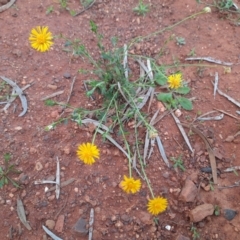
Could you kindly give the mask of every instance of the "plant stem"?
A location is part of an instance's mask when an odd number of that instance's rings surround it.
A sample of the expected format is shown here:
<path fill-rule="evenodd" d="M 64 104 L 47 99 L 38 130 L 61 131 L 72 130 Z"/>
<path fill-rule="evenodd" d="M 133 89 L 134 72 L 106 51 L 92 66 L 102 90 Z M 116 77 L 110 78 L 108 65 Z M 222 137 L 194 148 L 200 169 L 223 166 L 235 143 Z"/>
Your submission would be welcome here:
<path fill-rule="evenodd" d="M 117 90 L 116 92 L 113 96 L 106 110 L 105 109 L 105 113 L 102 118 L 100 122 L 98 123 L 100 123 L 98 127 L 95 131 L 92 141 L 92 143 L 93 145 L 96 137 L 96 135 L 98 131 L 97 131 L 100 127 L 102 123 L 108 112 L 109 108 L 110 108 L 112 103 L 115 98 L 115 97 L 118 93 Z"/>
<path fill-rule="evenodd" d="M 121 121 L 119 117 L 118 110 L 117 102 L 115 100 L 115 108 L 118 121 L 120 130 L 122 134 L 126 148 L 127 148 L 129 158 L 131 155 L 131 153 L 129 145 L 126 138 L 123 130 L 122 127 Z M 128 159 L 129 175 L 130 179 L 132 176 L 132 170 L 131 163 L 131 159 Z"/>
<path fill-rule="evenodd" d="M 137 37 L 129 44 L 128 49 L 130 49 L 130 48 L 134 43 L 144 39 L 152 37 L 164 32 L 167 30 L 171 30 L 173 28 L 189 19 L 190 19 L 204 13 L 206 13 L 205 11 L 201 11 L 201 12 L 196 13 L 187 17 L 172 25 L 164 28 L 160 30 L 153 33 L 151 33 L 143 37 Z"/>
<path fill-rule="evenodd" d="M 154 130 L 152 126 L 150 125 L 149 124 L 142 115 L 138 108 L 133 100 L 131 95 L 125 87 L 124 90 L 128 95 L 130 99 L 131 104 L 132 102 L 133 107 L 137 113 L 138 115 L 144 123 L 148 131 L 149 130 Z"/>
<path fill-rule="evenodd" d="M 142 157 L 139 150 L 138 143 L 138 134 L 136 124 L 135 126 L 135 131 L 136 145 L 137 153 L 139 158 L 140 166 L 141 164 L 141 169 L 147 184 L 149 189 L 152 196 L 152 198 L 154 198 L 154 194 L 149 180 L 147 176 L 145 171 L 144 166 L 142 159 Z"/>

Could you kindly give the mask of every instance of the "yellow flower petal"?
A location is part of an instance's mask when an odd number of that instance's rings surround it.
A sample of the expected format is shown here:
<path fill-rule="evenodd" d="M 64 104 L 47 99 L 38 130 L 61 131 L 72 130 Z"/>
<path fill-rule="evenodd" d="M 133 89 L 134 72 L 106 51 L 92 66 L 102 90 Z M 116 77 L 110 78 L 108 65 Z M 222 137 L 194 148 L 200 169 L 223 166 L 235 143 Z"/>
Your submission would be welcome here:
<path fill-rule="evenodd" d="M 181 80 L 182 75 L 179 73 L 175 73 L 177 74 L 170 75 L 168 78 L 168 80 L 169 88 L 174 89 L 179 89 L 177 88 L 181 87 L 182 83 L 182 78 Z"/>
<path fill-rule="evenodd" d="M 48 27 L 41 26 L 37 26 L 37 27 L 32 29 L 30 34 L 29 39 L 32 48 L 33 48 L 38 51 L 43 52 L 48 51 L 53 44 L 52 40 L 53 38 L 51 31 L 50 33 Z"/>
<path fill-rule="evenodd" d="M 133 194 L 139 191 L 141 187 L 141 181 L 139 179 L 135 180 L 132 177 L 128 178 L 128 177 L 124 175 L 124 179 L 125 180 L 121 181 L 120 186 L 123 190 L 124 191 L 127 193 L 131 193 Z"/>
<path fill-rule="evenodd" d="M 158 214 L 163 212 L 167 209 L 168 203 L 167 199 L 162 197 L 155 197 L 157 198 L 150 199 L 147 206 L 148 208 L 148 212 L 152 214 L 153 215 L 158 215 Z"/>
<path fill-rule="evenodd" d="M 84 143 L 80 145 L 79 145 L 77 150 L 77 154 L 78 158 L 86 164 L 91 165 L 94 163 L 95 163 L 95 158 L 98 159 L 100 155 L 99 150 L 96 145 L 95 145 L 91 143 Z"/>

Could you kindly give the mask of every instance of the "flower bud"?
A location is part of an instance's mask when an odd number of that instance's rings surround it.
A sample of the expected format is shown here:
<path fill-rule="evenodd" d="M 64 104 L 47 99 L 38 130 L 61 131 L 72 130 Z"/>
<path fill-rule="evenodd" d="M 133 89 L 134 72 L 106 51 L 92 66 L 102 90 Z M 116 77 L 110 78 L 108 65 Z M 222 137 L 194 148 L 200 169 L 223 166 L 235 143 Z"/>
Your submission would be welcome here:
<path fill-rule="evenodd" d="M 211 8 L 210 7 L 206 7 L 202 10 L 206 13 L 211 13 Z"/>
<path fill-rule="evenodd" d="M 153 130 L 150 130 L 149 134 L 149 138 L 152 139 L 156 138 L 158 135 L 158 133 L 156 129 L 151 129 Z"/>

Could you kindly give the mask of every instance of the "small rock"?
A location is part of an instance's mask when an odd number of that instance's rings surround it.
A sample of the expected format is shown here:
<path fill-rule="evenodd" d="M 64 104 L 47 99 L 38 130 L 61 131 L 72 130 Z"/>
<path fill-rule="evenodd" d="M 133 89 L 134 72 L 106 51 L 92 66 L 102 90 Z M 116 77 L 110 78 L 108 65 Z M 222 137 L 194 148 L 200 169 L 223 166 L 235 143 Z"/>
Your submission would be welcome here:
<path fill-rule="evenodd" d="M 149 213 L 144 211 L 140 211 L 139 214 L 139 216 L 142 222 L 146 225 L 151 225 L 152 223 L 152 217 Z"/>
<path fill-rule="evenodd" d="M 21 50 L 17 49 L 15 49 L 11 52 L 18 57 L 21 57 L 22 55 L 22 54 Z M 6 2 L 8 2 L 7 0 Z"/>
<path fill-rule="evenodd" d="M 237 211 L 230 209 L 224 209 L 223 212 L 224 217 L 228 220 L 231 221 L 233 219 L 235 219 L 233 218 L 237 215 Z"/>
<path fill-rule="evenodd" d="M 52 111 L 50 115 L 52 116 L 50 117 L 57 119 L 55 118 L 59 118 L 60 114 L 59 116 L 58 110 L 54 110 L 56 111 Z"/>
<path fill-rule="evenodd" d="M 176 216 L 176 214 L 174 213 L 170 213 L 168 214 L 170 218 L 170 219 L 174 219 Z"/>
<path fill-rule="evenodd" d="M 194 182 L 195 183 L 199 182 L 198 181 L 198 172 L 193 172 L 193 174 L 192 172 L 190 176 L 188 176 L 188 179 Z"/>
<path fill-rule="evenodd" d="M 203 183 L 201 183 L 200 186 L 206 191 L 210 191 L 211 189 L 211 185 L 210 184 L 206 185 Z"/>
<path fill-rule="evenodd" d="M 214 210 L 214 206 L 211 204 L 204 204 L 197 206 L 197 207 L 190 211 L 189 216 L 191 221 L 194 222 L 199 222 L 205 218 L 206 217 L 213 214 Z"/>
<path fill-rule="evenodd" d="M 167 177 L 168 179 L 170 174 L 168 172 L 164 172 L 163 175 L 163 177 L 167 179 Z"/>
<path fill-rule="evenodd" d="M 130 218 L 129 215 L 125 214 L 124 213 L 121 217 L 121 221 L 122 220 L 125 222 L 129 222 Z"/>
<path fill-rule="evenodd" d="M 75 225 L 74 224 L 73 230 L 76 234 L 80 236 L 84 236 L 87 235 L 88 231 L 88 229 L 86 227 L 87 223 L 85 219 L 81 218 L 79 218 Z"/>
<path fill-rule="evenodd" d="M 21 128 L 23 127 L 18 126 L 18 127 L 13 128 L 18 131 L 23 129 Z"/>
<path fill-rule="evenodd" d="M 11 191 L 11 193 L 13 193 L 17 192 L 18 189 L 17 188 L 13 188 L 9 191 Z"/>
<path fill-rule="evenodd" d="M 100 207 L 96 207 L 95 210 L 96 213 L 100 213 L 101 210 Z"/>
<path fill-rule="evenodd" d="M 213 150 L 215 157 L 221 160 L 223 159 L 223 157 L 221 153 L 220 152 L 219 148 L 214 148 Z"/>
<path fill-rule="evenodd" d="M 113 222 L 117 220 L 117 216 L 115 215 L 114 214 L 111 218 L 112 223 Z"/>
<path fill-rule="evenodd" d="M 63 150 L 66 155 L 69 155 L 71 151 L 70 147 L 68 146 L 66 146 Z"/>
<path fill-rule="evenodd" d="M 179 234 L 176 238 L 175 240 L 190 240 L 190 238 L 186 237 L 181 234 Z"/>
<path fill-rule="evenodd" d="M 124 227 L 123 226 L 123 223 L 121 221 L 117 221 L 117 224 L 116 222 L 115 227 L 120 228 Z"/>
<path fill-rule="evenodd" d="M 55 195 L 52 195 L 48 197 L 49 202 L 50 201 L 53 201 L 55 199 Z"/>
<path fill-rule="evenodd" d="M 59 216 L 56 223 L 55 228 L 56 231 L 60 233 L 63 231 L 64 221 L 64 217 L 65 219 L 64 215 L 59 215 Z"/>
<path fill-rule="evenodd" d="M 55 221 L 53 220 L 47 220 L 45 224 L 50 230 L 54 229 L 55 225 Z"/>
<path fill-rule="evenodd" d="M 67 72 L 65 72 L 63 76 L 65 77 L 63 78 L 70 79 L 71 78 L 71 74 Z"/>
<path fill-rule="evenodd" d="M 29 183 L 29 176 L 23 173 L 21 173 L 18 178 L 19 183 L 21 184 L 25 184 L 25 185 Z"/>
<path fill-rule="evenodd" d="M 44 168 L 43 167 L 41 163 L 39 162 L 37 162 L 35 166 L 35 170 L 40 171 Z"/>
<path fill-rule="evenodd" d="M 175 115 L 179 118 L 182 114 L 181 110 L 177 109 L 175 112 Z"/>
<path fill-rule="evenodd" d="M 179 199 L 186 202 L 193 202 L 198 192 L 198 190 L 196 186 L 191 180 L 187 179 L 185 182 L 185 184 L 180 194 Z"/>
<path fill-rule="evenodd" d="M 57 86 L 52 84 L 48 84 L 47 86 L 49 89 L 56 90 L 57 88 Z"/>
<path fill-rule="evenodd" d="M 37 152 L 36 148 L 31 147 L 30 150 L 30 154 L 33 154 Z"/>
<path fill-rule="evenodd" d="M 164 105 L 159 101 L 157 103 L 157 109 L 161 110 L 160 111 L 160 112 L 164 112 L 166 109 Z"/>
<path fill-rule="evenodd" d="M 5 200 L 0 196 L 0 204 L 5 204 Z"/>
<path fill-rule="evenodd" d="M 21 198 L 24 198 L 26 195 L 26 190 L 23 190 L 21 194 Z"/>

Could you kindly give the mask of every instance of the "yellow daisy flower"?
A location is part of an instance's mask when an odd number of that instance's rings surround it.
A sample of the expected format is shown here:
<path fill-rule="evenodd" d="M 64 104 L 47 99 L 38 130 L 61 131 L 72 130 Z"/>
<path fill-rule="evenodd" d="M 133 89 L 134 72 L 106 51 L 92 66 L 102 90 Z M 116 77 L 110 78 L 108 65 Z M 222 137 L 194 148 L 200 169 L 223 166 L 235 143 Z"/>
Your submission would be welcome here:
<path fill-rule="evenodd" d="M 173 74 L 168 77 L 168 80 L 169 88 L 174 89 L 179 89 L 177 88 L 181 87 L 182 83 L 182 78 L 181 80 L 182 75 L 179 73 L 175 73 L 177 74 Z"/>
<path fill-rule="evenodd" d="M 100 155 L 99 150 L 96 145 L 95 145 L 91 143 L 84 143 L 80 145 L 79 145 L 77 150 L 77 154 L 78 158 L 86 164 L 91 165 L 94 163 L 95 163 L 95 158 L 98 159 Z"/>
<path fill-rule="evenodd" d="M 29 38 L 29 40 L 32 47 L 33 48 L 38 51 L 43 52 L 48 51 L 53 44 L 52 40 L 53 38 L 52 33 L 48 31 L 48 27 L 41 26 L 37 26 L 37 27 L 32 29 Z"/>
<path fill-rule="evenodd" d="M 141 181 L 139 179 L 135 180 L 132 177 L 128 178 L 128 177 L 124 175 L 124 179 L 125 180 L 121 181 L 120 186 L 123 190 L 124 191 L 127 193 L 131 193 L 133 194 L 139 191 L 141 187 Z"/>
<path fill-rule="evenodd" d="M 148 212 L 152 214 L 153 215 L 158 215 L 158 214 L 163 212 L 167 209 L 168 203 L 167 199 L 162 197 L 156 197 L 154 198 L 149 200 L 148 203 L 147 208 L 148 206 Z"/>

